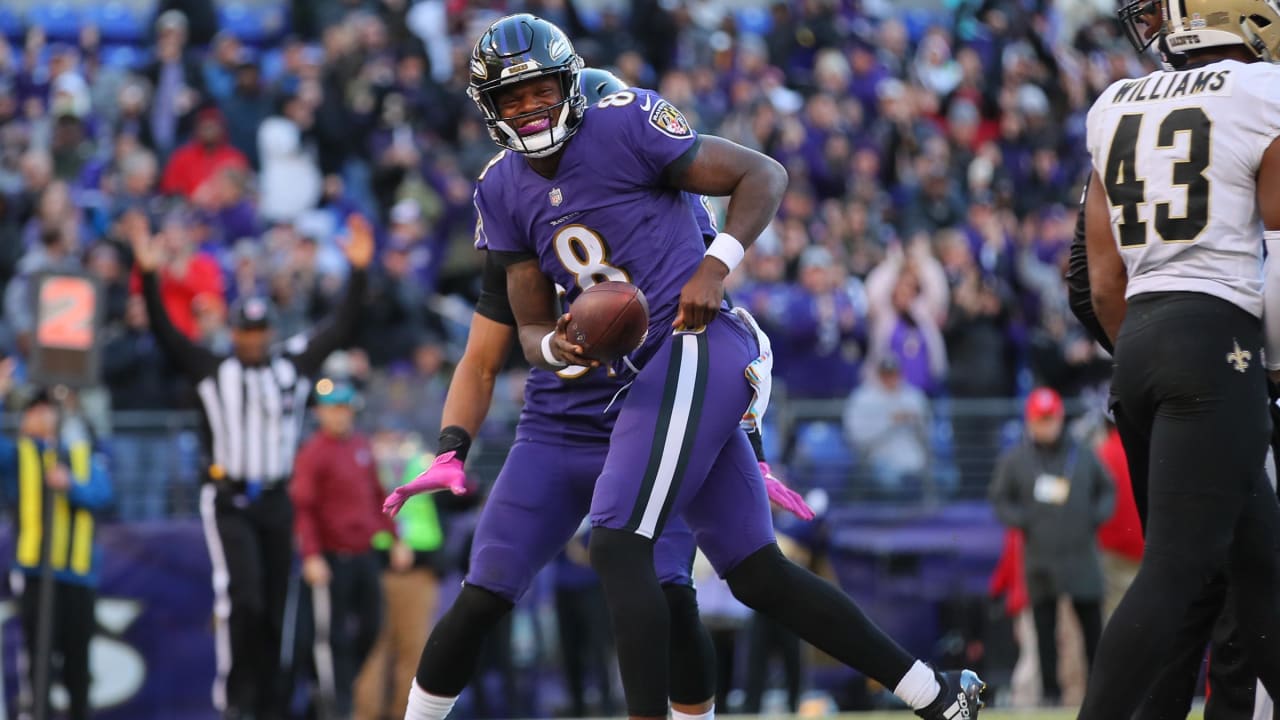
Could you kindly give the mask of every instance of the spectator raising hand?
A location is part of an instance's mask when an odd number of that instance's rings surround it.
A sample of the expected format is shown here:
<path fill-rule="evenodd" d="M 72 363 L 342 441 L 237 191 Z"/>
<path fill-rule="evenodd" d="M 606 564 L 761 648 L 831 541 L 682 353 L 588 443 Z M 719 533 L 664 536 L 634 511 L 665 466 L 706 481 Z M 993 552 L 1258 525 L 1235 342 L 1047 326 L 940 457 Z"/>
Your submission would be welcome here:
<path fill-rule="evenodd" d="M 369 267 L 372 261 L 375 249 L 375 245 L 372 227 L 367 219 L 358 214 L 352 214 L 347 221 L 347 227 L 349 236 L 345 249 L 345 253 L 348 260 L 354 268 L 365 269 Z"/>
<path fill-rule="evenodd" d="M 160 267 L 162 255 L 157 243 L 150 229 L 148 220 L 142 212 L 136 209 L 125 212 L 121 220 L 121 227 L 122 233 L 130 245 L 134 258 L 139 270 L 143 272 L 154 272 Z"/>
<path fill-rule="evenodd" d="M 17 367 L 17 358 L 10 356 L 0 360 L 0 402 L 9 395 L 14 386 L 14 378 Z"/>

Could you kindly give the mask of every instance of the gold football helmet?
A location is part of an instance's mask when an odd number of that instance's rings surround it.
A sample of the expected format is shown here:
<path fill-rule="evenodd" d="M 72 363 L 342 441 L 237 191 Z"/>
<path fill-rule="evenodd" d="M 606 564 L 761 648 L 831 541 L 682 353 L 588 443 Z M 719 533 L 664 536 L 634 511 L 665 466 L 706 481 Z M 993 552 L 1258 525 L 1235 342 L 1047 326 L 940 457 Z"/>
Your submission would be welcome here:
<path fill-rule="evenodd" d="M 1182 53 L 1223 46 L 1242 45 L 1263 61 L 1272 62 L 1280 59 L 1280 0 L 1164 0 L 1166 39 L 1171 52 Z"/>

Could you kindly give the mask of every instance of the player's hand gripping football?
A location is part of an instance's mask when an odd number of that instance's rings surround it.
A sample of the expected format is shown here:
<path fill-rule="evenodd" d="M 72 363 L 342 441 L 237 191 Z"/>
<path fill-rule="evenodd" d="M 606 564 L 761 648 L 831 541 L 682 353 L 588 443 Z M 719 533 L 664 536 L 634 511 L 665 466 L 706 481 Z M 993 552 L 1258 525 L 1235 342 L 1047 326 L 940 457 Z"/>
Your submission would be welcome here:
<path fill-rule="evenodd" d="M 759 466 L 765 481 L 767 493 L 771 503 L 805 521 L 814 520 L 815 512 L 807 505 L 802 496 L 789 488 L 774 476 L 768 463 L 761 461 Z"/>
<path fill-rule="evenodd" d="M 553 355 L 570 366 L 577 366 L 593 368 L 600 366 L 599 361 L 584 355 L 584 348 L 570 340 L 568 336 L 568 327 L 572 317 L 570 313 L 564 313 L 558 319 L 552 340 L 550 344 Z"/>
<path fill-rule="evenodd" d="M 438 491 L 447 489 L 455 495 L 462 495 L 468 492 L 463 464 L 456 456 L 455 451 L 448 451 L 437 456 L 429 468 L 420 474 L 412 481 L 395 489 L 384 501 L 383 512 L 393 518 L 407 500 L 418 494 Z"/>
<path fill-rule="evenodd" d="M 676 318 L 673 322 L 673 327 L 677 330 L 694 330 L 702 328 L 709 324 L 717 315 L 724 297 L 723 282 L 728 273 L 728 267 L 716 258 L 704 258 L 694 274 L 682 289 Z"/>

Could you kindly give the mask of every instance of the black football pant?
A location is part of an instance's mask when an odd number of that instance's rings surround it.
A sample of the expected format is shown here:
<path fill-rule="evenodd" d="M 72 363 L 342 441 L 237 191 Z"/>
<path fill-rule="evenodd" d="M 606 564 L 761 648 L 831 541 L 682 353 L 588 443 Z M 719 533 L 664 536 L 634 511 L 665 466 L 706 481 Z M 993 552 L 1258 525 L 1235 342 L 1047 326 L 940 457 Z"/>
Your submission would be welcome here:
<path fill-rule="evenodd" d="M 1280 505 L 1262 470 L 1270 433 L 1263 364 L 1261 321 L 1232 304 L 1198 293 L 1147 293 L 1132 298 L 1117 344 L 1114 387 L 1128 419 L 1149 445 L 1145 556 L 1137 577 L 1104 630 L 1079 717 L 1083 720 L 1126 718 L 1137 710 L 1166 662 L 1195 605 L 1225 569 L 1233 586 L 1240 638 L 1257 673 L 1268 687 L 1280 691 L 1280 686 L 1280 594 Z"/>
<path fill-rule="evenodd" d="M 1236 631 L 1236 615 L 1234 603 L 1228 599 L 1229 586 L 1225 570 L 1204 586 L 1201 594 L 1195 599 L 1174 640 L 1174 647 L 1132 720 L 1181 720 L 1187 716 L 1194 700 L 1207 644 L 1209 649 L 1208 681 L 1211 690 L 1205 706 L 1205 720 L 1248 720 L 1252 718 L 1257 681 L 1256 673 L 1250 668 Z M 1139 518 L 1144 527 L 1147 521 L 1149 450 L 1148 440 L 1130 419 L 1122 406 L 1117 402 L 1112 405 L 1115 424 L 1124 447 Z"/>
<path fill-rule="evenodd" d="M 50 609 L 53 615 L 50 662 L 54 668 L 61 667 L 60 678 L 69 695 L 69 716 L 71 720 L 86 720 L 89 716 L 90 663 L 89 652 L 90 642 L 96 626 L 95 614 L 95 592 L 91 587 L 55 580 L 52 584 L 53 597 Z M 34 692 L 37 631 L 40 614 L 40 577 L 27 575 L 23 588 L 20 609 L 31 687 Z M 59 675 L 52 671 L 49 675 L 50 685 Z"/>
<path fill-rule="evenodd" d="M 459 596 L 433 629 L 421 656 L 416 681 L 425 692 L 441 697 L 457 697 L 476 674 L 486 641 L 512 609 L 511 601 L 479 586 L 464 584 Z M 670 620 L 667 644 L 670 649 L 670 701 L 678 704 L 697 705 L 715 696 L 715 651 L 709 634 L 701 621 L 694 589 L 690 586 L 671 584 L 662 587 L 665 608 Z"/>
<path fill-rule="evenodd" d="M 1037 600 L 1033 605 L 1032 609 L 1037 638 L 1037 647 L 1042 686 L 1042 698 L 1046 703 L 1056 705 L 1061 702 L 1061 690 L 1058 678 L 1058 644 L 1057 640 L 1058 598 Z M 1092 666 L 1095 660 L 1097 647 L 1101 631 L 1101 603 L 1095 599 L 1086 600 L 1072 598 L 1072 606 L 1082 630 L 1088 666 Z"/>
<path fill-rule="evenodd" d="M 607 608 L 602 590 L 597 583 L 585 587 L 560 588 L 555 591 L 555 606 L 563 670 L 569 693 L 571 717 L 588 717 L 586 691 L 588 678 L 593 676 L 598 684 L 601 701 L 600 713 L 609 716 L 615 713 L 611 674 L 609 670 L 609 659 L 612 649 Z"/>
<path fill-rule="evenodd" d="M 353 709 L 353 696 L 356 677 L 376 642 L 382 621 L 382 567 L 376 552 L 371 551 L 359 554 L 326 553 L 325 558 L 332 574 L 328 587 L 311 589 L 315 638 L 315 661 L 317 665 L 328 663 L 329 667 L 317 668 L 317 675 L 333 683 L 332 691 L 338 717 L 349 717 Z"/>
<path fill-rule="evenodd" d="M 760 614 L 754 614 L 749 623 L 747 631 L 748 647 L 747 675 L 744 704 L 741 712 L 745 714 L 760 714 L 768 677 L 769 660 L 775 656 L 782 661 L 789 710 L 793 713 L 797 712 L 802 688 L 802 662 L 800 641 L 795 635 L 775 621 Z"/>
<path fill-rule="evenodd" d="M 217 675 L 214 692 L 215 705 L 224 705 L 228 717 L 252 716 L 257 720 L 272 720 L 285 717 L 287 687 L 286 672 L 282 669 L 281 648 L 284 614 L 293 559 L 293 506 L 283 485 L 264 490 L 254 501 L 226 486 L 208 485 L 202 489 L 201 510 L 213 571 L 216 628 Z"/>

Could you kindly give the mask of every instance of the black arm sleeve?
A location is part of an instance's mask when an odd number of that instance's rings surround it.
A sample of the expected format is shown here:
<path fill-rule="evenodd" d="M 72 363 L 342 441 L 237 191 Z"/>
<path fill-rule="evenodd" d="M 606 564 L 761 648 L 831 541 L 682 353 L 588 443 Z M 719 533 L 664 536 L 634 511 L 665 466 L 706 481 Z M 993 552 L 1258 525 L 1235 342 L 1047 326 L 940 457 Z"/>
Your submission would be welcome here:
<path fill-rule="evenodd" d="M 1093 309 L 1088 269 L 1087 252 L 1085 232 L 1085 211 L 1087 196 L 1086 188 L 1077 222 L 1074 236 L 1070 248 L 1068 269 L 1065 276 L 1068 292 L 1068 300 L 1071 311 L 1092 337 L 1110 353 L 1114 353 L 1114 348 L 1102 327 Z"/>
<path fill-rule="evenodd" d="M 158 276 L 153 272 L 144 272 L 141 276 L 143 297 L 151 330 L 161 348 L 179 370 L 189 378 L 193 384 L 214 373 L 220 360 L 215 354 L 193 342 L 173 325 L 163 304 L 160 294 Z"/>
<path fill-rule="evenodd" d="M 292 359 L 300 374 L 310 376 L 319 370 L 326 358 L 334 351 L 346 345 L 352 337 L 367 290 L 368 274 L 366 270 L 354 269 L 351 274 L 343 300 L 337 311 L 308 341 L 306 347 Z"/>
<path fill-rule="evenodd" d="M 763 446 L 762 437 L 758 428 L 747 432 L 747 435 L 757 459 L 758 462 L 767 462 Z"/>
<path fill-rule="evenodd" d="M 507 292 L 505 269 L 497 261 L 490 252 L 486 250 L 483 271 L 481 292 L 475 308 L 476 313 L 494 322 L 513 327 L 517 325 Z"/>
<path fill-rule="evenodd" d="M 537 255 L 531 252 L 523 251 L 508 251 L 486 250 L 487 256 L 499 267 L 505 272 L 506 268 L 524 261 L 537 259 Z"/>
<path fill-rule="evenodd" d="M 701 136 L 696 136 L 689 148 L 678 157 L 672 161 L 664 168 L 661 176 L 663 184 L 668 187 L 677 187 L 676 184 L 692 164 L 698 153 L 701 143 Z"/>

